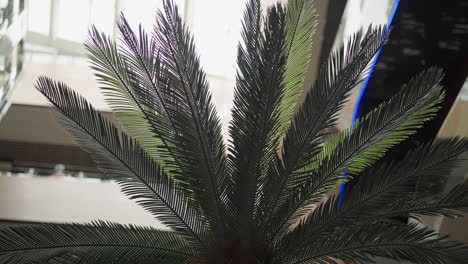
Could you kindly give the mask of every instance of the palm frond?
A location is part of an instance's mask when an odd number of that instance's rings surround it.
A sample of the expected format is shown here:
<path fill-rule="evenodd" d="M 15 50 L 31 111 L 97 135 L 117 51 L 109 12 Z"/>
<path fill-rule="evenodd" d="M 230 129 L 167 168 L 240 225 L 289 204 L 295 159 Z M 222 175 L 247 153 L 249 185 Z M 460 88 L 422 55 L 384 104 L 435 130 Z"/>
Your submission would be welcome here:
<path fill-rule="evenodd" d="M 456 210 L 461 211 L 468 212 L 468 184 L 461 184 L 456 186 L 448 193 L 444 195 L 440 194 L 431 195 L 426 197 L 413 198 L 413 199 L 405 198 L 407 199 L 402 198 L 389 204 L 385 207 L 372 211 L 368 217 L 364 217 L 363 220 L 384 219 L 390 217 L 406 216 L 407 215 L 418 220 L 420 215 L 439 216 L 444 216 L 448 218 L 457 218 L 463 216 Z"/>
<path fill-rule="evenodd" d="M 99 256 L 93 255 L 88 255 L 80 256 L 81 251 L 77 250 L 73 253 L 69 253 L 54 257 L 47 262 L 47 264 L 95 264 L 110 263 L 102 261 L 111 261 L 111 263 L 120 264 L 134 263 L 143 264 L 166 263 L 171 264 L 180 263 L 184 263 L 186 264 L 191 263 L 191 259 L 184 257 L 175 257 L 169 258 L 162 254 L 156 254 L 151 256 L 144 253 L 140 254 L 117 254 L 113 251 L 99 252 Z"/>
<path fill-rule="evenodd" d="M 150 122 L 152 126 L 157 127 L 163 142 L 176 163 L 175 169 L 178 169 L 177 175 L 179 179 L 184 177 L 180 177 L 180 168 L 174 148 L 179 147 L 173 143 L 173 134 L 180 133 L 176 128 L 171 117 L 171 112 L 167 100 L 171 100 L 171 96 L 167 94 L 170 90 L 169 73 L 161 61 L 156 40 L 148 35 L 141 25 L 139 26 L 138 35 L 132 30 L 123 13 L 121 16 L 118 26 L 122 40 L 124 44 L 119 46 L 121 56 L 127 64 L 127 69 L 132 69 L 129 75 L 134 75 L 139 82 L 140 87 L 135 92 L 137 98 L 141 105 L 145 107 L 144 111 L 146 119 Z M 152 138 L 148 138 L 143 134 L 138 137 L 140 145 L 151 147 L 154 143 Z M 137 128 L 137 132 L 141 131 Z M 158 149 L 159 153 L 162 150 Z"/>
<path fill-rule="evenodd" d="M 163 258 L 167 263 L 186 263 L 197 254 L 183 238 L 174 232 L 162 231 L 151 228 L 120 224 L 100 221 L 89 224 L 53 224 L 26 226 L 8 227 L 0 227 L 0 263 L 55 263 L 62 258 L 62 263 L 74 263 L 73 259 L 80 258 L 85 263 L 123 263 L 122 259 L 135 259 L 159 256 L 153 259 Z"/>
<path fill-rule="evenodd" d="M 337 119 L 338 112 L 342 107 L 349 92 L 358 84 L 370 61 L 386 41 L 387 31 L 382 27 L 374 28 L 370 27 L 367 32 L 359 31 L 336 51 L 330 57 L 322 67 L 315 83 L 307 93 L 305 100 L 294 117 L 291 125 L 286 133 L 280 155 L 276 162 L 277 166 L 272 171 L 266 184 L 265 193 L 260 206 L 262 212 L 269 217 L 264 222 L 269 222 L 274 209 L 278 207 L 281 197 L 288 194 L 287 184 L 297 171 L 310 163 L 311 159 L 320 152 L 322 143 L 328 134 L 327 130 L 334 125 Z"/>
<path fill-rule="evenodd" d="M 190 201 L 177 183 L 162 170 L 144 151 L 138 144 L 124 133 L 120 133 L 114 125 L 107 120 L 84 99 L 64 84 L 42 76 L 38 81 L 36 87 L 61 113 L 63 126 L 71 133 L 83 149 L 88 152 L 98 165 L 101 170 L 111 179 L 116 180 L 125 194 L 151 213 L 163 223 L 186 236 L 199 245 L 205 244 L 209 234 L 205 221 L 192 206 Z"/>
<path fill-rule="evenodd" d="M 273 234 L 286 231 L 293 221 L 309 213 L 308 205 L 317 201 L 325 193 L 341 182 L 360 172 L 380 158 L 389 148 L 402 141 L 415 132 L 426 121 L 434 116 L 443 97 L 443 93 L 439 84 L 443 77 L 441 69 L 432 68 L 415 77 L 387 102 L 383 103 L 361 120 L 356 121 L 356 125 L 329 139 L 340 143 L 326 144 L 324 146 L 334 146 L 334 150 L 323 149 L 324 156 L 317 158 L 320 162 L 317 169 L 310 172 L 304 176 L 287 183 L 292 195 L 288 195 L 283 198 L 285 202 L 275 215 L 275 219 L 280 219 L 280 226 L 276 228 Z M 343 171 L 347 171 L 347 176 L 343 175 Z"/>
<path fill-rule="evenodd" d="M 238 45 L 237 60 L 239 64 L 239 68 L 237 74 L 237 78 L 240 78 L 242 72 L 252 72 L 254 68 L 258 68 L 259 61 L 257 60 L 250 61 L 249 53 L 253 55 L 257 53 L 258 48 L 261 37 L 261 24 L 263 20 L 261 12 L 260 0 L 248 0 L 243 15 L 241 34 L 243 42 Z M 234 153 L 232 153 L 235 149 L 229 145 L 229 157 L 228 170 L 230 181 L 230 185 L 228 191 L 228 207 L 231 213 L 231 218 L 229 222 L 230 229 L 238 229 L 240 223 L 238 213 L 240 206 L 235 202 L 235 198 L 239 193 L 240 185 L 235 177 L 239 177 L 238 172 L 240 168 L 236 168 L 233 162 L 235 158 L 239 159 L 241 157 L 236 157 Z M 245 84 L 249 84 L 241 78 L 236 85 Z M 232 138 L 234 131 L 230 129 L 231 138 Z M 233 144 L 233 140 L 231 139 L 231 144 Z M 249 78 L 250 74 L 245 77 Z M 229 127 L 233 127 L 232 123 Z M 236 90 L 235 93 L 239 93 Z"/>
<path fill-rule="evenodd" d="M 263 34 L 258 34 L 259 26 L 258 22 L 259 4 L 257 0 L 253 0 L 245 13 L 245 17 L 243 34 L 244 38 L 243 43 L 238 46 L 238 70 L 232 119 L 229 129 L 232 140 L 230 148 L 230 164 L 232 171 L 232 180 L 235 187 L 234 194 L 231 200 L 236 202 L 238 207 L 235 221 L 239 221 L 241 230 L 245 230 L 247 236 L 251 235 L 250 228 L 254 228 L 255 209 L 258 202 L 256 199 L 261 191 L 261 187 L 274 160 L 279 142 L 280 114 L 280 104 L 284 88 L 283 79 L 286 60 L 283 50 L 284 43 L 285 12 L 280 4 L 268 8 Z M 252 18 L 256 19 L 253 24 L 248 24 Z"/>
<path fill-rule="evenodd" d="M 317 80 L 314 85 L 307 93 L 305 100 L 294 117 L 292 125 L 287 131 L 282 154 L 284 167 L 293 171 L 301 168 L 308 164 L 311 158 L 320 151 L 320 146 L 324 139 L 329 134 L 326 130 L 334 125 L 337 119 L 338 112 L 342 107 L 349 92 L 361 81 L 363 74 L 366 70 L 369 63 L 376 53 L 386 41 L 387 32 L 384 27 L 371 27 L 365 32 L 361 30 L 353 36 L 335 52 L 331 56 L 321 68 Z"/>
<path fill-rule="evenodd" d="M 175 162 L 176 157 L 172 151 L 170 137 L 173 133 L 169 125 L 167 114 L 164 110 L 161 98 L 156 95 L 164 84 L 162 77 L 164 70 L 160 65 L 160 60 L 152 55 L 146 61 L 151 60 L 151 70 L 152 78 L 157 78 L 149 88 L 147 78 L 141 78 L 145 73 L 134 65 L 133 56 L 123 56 L 126 54 L 119 51 L 116 43 L 103 33 L 92 27 L 85 45 L 91 65 L 100 84 L 106 101 L 120 121 L 125 131 L 137 141 L 150 156 L 169 172 L 179 169 Z M 143 40 L 140 45 L 146 45 Z"/>
<path fill-rule="evenodd" d="M 363 118 L 359 119 L 353 126 L 337 134 L 330 139 L 331 144 L 325 144 L 324 148 L 317 158 L 321 166 L 328 161 L 332 160 L 332 156 L 346 148 L 350 149 L 352 153 L 359 152 L 355 146 L 352 146 L 354 142 L 359 142 L 358 144 L 365 149 L 358 157 L 346 165 L 346 170 L 348 174 L 355 175 L 362 171 L 385 154 L 386 150 L 404 140 L 422 126 L 425 121 L 429 120 L 435 115 L 439 108 L 438 104 L 440 103 L 443 97 L 442 87 L 437 85 L 442 81 L 443 74 L 441 69 L 431 68 L 415 77 L 407 84 L 393 97 L 387 102 L 381 104 L 367 115 Z"/>
<path fill-rule="evenodd" d="M 438 194 L 419 197 L 413 188 L 422 177 L 423 181 L 419 188 L 429 189 L 436 185 L 444 185 L 450 172 L 463 160 L 458 156 L 468 150 L 468 139 L 451 138 L 451 139 L 437 140 L 436 142 L 424 145 L 412 151 L 405 156 L 406 163 L 394 162 L 370 169 L 360 177 L 354 187 L 344 193 L 346 197 L 343 201 L 339 214 L 343 216 L 359 216 L 364 219 L 384 219 L 386 215 L 401 216 L 412 214 L 428 214 L 452 217 L 458 215 L 450 209 L 462 209 L 467 206 L 464 196 L 467 187 L 463 185 L 455 188 L 447 194 Z"/>
<path fill-rule="evenodd" d="M 355 185 L 344 192 L 344 198 L 339 208 L 337 197 L 332 197 L 327 201 L 320 205 L 304 220 L 293 230 L 285 236 L 282 243 L 291 248 L 283 249 L 286 251 L 301 246 L 302 241 L 319 236 L 327 236 L 339 227 L 358 222 L 384 221 L 391 216 L 403 216 L 410 215 L 416 219 L 419 215 L 435 215 L 453 217 L 458 215 L 454 210 L 464 210 L 468 205 L 465 197 L 468 186 L 460 186 L 445 195 L 435 195 L 430 197 L 414 198 L 414 187 L 417 180 L 422 176 L 427 184 L 443 184 L 444 180 L 449 173 L 461 160 L 459 155 L 468 151 L 468 140 L 455 138 L 452 139 L 439 140 L 433 143 L 423 145 L 407 154 L 404 159 L 406 163 L 395 162 L 370 168 L 364 175 L 360 175 Z"/>
<path fill-rule="evenodd" d="M 372 258 L 376 256 L 390 258 L 397 261 L 408 261 L 416 263 L 439 264 L 459 264 L 464 263 L 468 254 L 468 248 L 461 243 L 446 240 L 446 237 L 441 238 L 437 238 L 437 233 L 425 228 L 418 228 L 415 224 L 405 225 L 394 225 L 374 223 L 374 224 L 344 226 L 332 234 L 328 237 L 321 240 L 312 241 L 307 247 L 295 250 L 284 255 L 286 263 L 337 263 L 336 260 L 338 259 L 355 263 L 375 263 Z"/>
<path fill-rule="evenodd" d="M 410 195 L 414 195 L 414 187 L 417 181 L 422 178 L 422 183 L 421 188 L 429 188 L 435 185 L 440 185 L 444 184 L 452 169 L 456 167 L 462 159 L 458 156 L 468 150 L 468 140 L 463 138 L 451 138 L 449 139 L 441 139 L 422 145 L 406 154 L 404 158 L 404 163 L 395 161 L 378 166 L 374 166 L 365 171 L 362 175 L 358 177 L 355 185 L 343 194 L 348 198 L 343 201 L 342 206 L 343 210 L 359 205 L 364 205 L 368 202 L 375 202 L 378 208 L 381 201 L 387 202 L 393 199 L 397 199 L 402 196 L 408 196 L 409 188 L 413 190 Z"/>
<path fill-rule="evenodd" d="M 174 142 L 183 174 L 187 176 L 180 180 L 188 182 L 193 198 L 198 204 L 216 232 L 223 233 L 225 229 L 226 214 L 223 195 L 227 186 L 225 145 L 222 138 L 220 121 L 214 106 L 211 101 L 211 96 L 205 73 L 202 69 L 195 50 L 193 38 L 182 21 L 176 5 L 172 1 L 164 0 L 164 13 L 159 12 L 156 26 L 154 27 L 153 38 L 157 46 L 158 52 L 163 64 L 167 69 L 170 84 L 166 93 L 168 97 L 166 101 L 171 119 L 177 133 L 174 136 Z"/>
<path fill-rule="evenodd" d="M 312 0 L 290 0 L 287 4 L 287 10 L 285 30 L 286 31 L 285 40 L 287 58 L 286 69 L 284 75 L 284 83 L 285 87 L 280 108 L 281 110 L 279 119 L 281 124 L 280 131 L 284 133 L 290 125 L 291 119 L 298 100 L 298 96 L 301 94 L 301 90 L 311 57 L 312 39 L 317 26 L 317 15 Z"/>
<path fill-rule="evenodd" d="M 348 211 L 354 214 L 360 214 L 364 221 L 383 219 L 390 216 L 409 216 L 416 219 L 421 215 L 434 215 L 452 218 L 460 216 L 454 209 L 464 211 L 468 206 L 468 201 L 466 197 L 468 193 L 468 186 L 464 184 L 456 186 L 446 194 L 438 193 L 423 196 L 419 195 L 418 191 L 430 190 L 445 184 L 450 172 L 463 160 L 458 156 L 468 150 L 468 139 L 451 138 L 437 141 L 431 144 L 424 145 L 416 149 L 405 156 L 406 163 L 400 164 L 396 161 L 378 168 L 371 169 L 364 175 L 373 177 L 367 180 L 358 180 L 354 188 L 345 193 L 349 198 L 343 204 L 343 213 L 348 215 Z M 416 183 L 420 183 L 419 190 L 415 190 Z"/>

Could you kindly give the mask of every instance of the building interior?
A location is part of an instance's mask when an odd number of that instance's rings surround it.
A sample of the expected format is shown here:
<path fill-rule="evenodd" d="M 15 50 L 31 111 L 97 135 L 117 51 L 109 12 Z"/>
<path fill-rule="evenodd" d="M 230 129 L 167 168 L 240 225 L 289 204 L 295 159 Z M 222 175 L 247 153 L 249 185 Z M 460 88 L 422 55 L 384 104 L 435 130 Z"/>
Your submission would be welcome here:
<path fill-rule="evenodd" d="M 116 183 L 103 176 L 87 153 L 83 151 L 57 122 L 55 110 L 35 88 L 34 84 L 39 76 L 47 76 L 65 82 L 84 96 L 106 116 L 113 118 L 91 69 L 83 44 L 90 26 L 94 25 L 118 38 L 116 21 L 123 12 L 135 28 L 141 21 L 142 26 L 150 30 L 155 17 L 155 10 L 162 5 L 162 0 L 140 0 L 137 6 L 133 0 L 0 0 L 0 225 L 12 225 L 32 223 L 87 222 L 97 219 L 153 226 L 164 229 L 164 225 L 154 222 L 153 216 L 122 195 Z M 424 131 L 412 136 L 408 141 L 392 150 L 384 159 L 403 157 L 406 152 L 425 141 L 456 136 L 468 137 L 468 123 L 465 115 L 468 111 L 468 2 L 463 0 L 442 1 L 432 0 L 314 0 L 319 14 L 317 30 L 313 38 L 311 59 L 304 86 L 306 91 L 317 75 L 319 68 L 335 47 L 357 30 L 372 24 L 386 24 L 392 16 L 392 38 L 376 59 L 366 81 L 355 87 L 340 114 L 335 130 L 340 131 L 350 126 L 355 115 L 363 115 L 394 94 L 411 76 L 432 65 L 440 65 L 447 74 L 443 84 L 448 94 L 441 110 Z M 193 0 L 178 0 L 184 17 L 195 36 L 203 67 L 207 73 L 214 101 L 223 123 L 223 133 L 227 135 L 235 83 L 236 47 L 240 37 L 240 22 L 245 1 Z M 468 217 L 455 220 L 438 217 L 426 217 L 423 222 L 443 235 L 448 235 L 457 240 L 468 242 Z M 468 179 L 468 161 L 466 159 L 439 190 L 445 190 Z M 360 94 L 364 84 L 366 93 Z"/>

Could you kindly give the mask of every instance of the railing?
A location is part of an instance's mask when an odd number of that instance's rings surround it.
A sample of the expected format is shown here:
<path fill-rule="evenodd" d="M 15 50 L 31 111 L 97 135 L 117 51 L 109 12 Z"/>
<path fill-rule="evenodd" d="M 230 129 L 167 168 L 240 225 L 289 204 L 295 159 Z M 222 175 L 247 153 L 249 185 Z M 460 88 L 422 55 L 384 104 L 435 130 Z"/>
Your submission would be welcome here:
<path fill-rule="evenodd" d="M 0 168 L 0 176 L 7 176 L 30 177 L 48 177 L 60 179 L 70 180 L 74 180 L 90 182 L 94 182 L 109 181 L 109 180 L 104 174 L 93 172 L 76 171 L 72 170 L 57 171 L 53 169 L 43 168 L 22 167 Z"/>

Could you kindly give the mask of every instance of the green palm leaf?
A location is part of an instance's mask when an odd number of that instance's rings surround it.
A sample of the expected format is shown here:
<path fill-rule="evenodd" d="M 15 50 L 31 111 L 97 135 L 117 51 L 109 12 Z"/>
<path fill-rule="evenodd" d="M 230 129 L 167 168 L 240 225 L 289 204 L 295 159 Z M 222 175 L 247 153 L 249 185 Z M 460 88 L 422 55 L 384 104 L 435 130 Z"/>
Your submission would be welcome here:
<path fill-rule="evenodd" d="M 414 78 L 406 85 L 393 97 L 387 102 L 382 104 L 363 118 L 356 121 L 356 124 L 334 136 L 330 139 L 316 159 L 322 164 L 331 158 L 331 156 L 352 144 L 355 140 L 371 142 L 371 137 L 377 135 L 381 136 L 381 140 L 371 146 L 357 158 L 348 164 L 346 169 L 348 174 L 355 175 L 363 170 L 384 155 L 389 148 L 399 143 L 415 132 L 421 127 L 424 122 L 431 119 L 436 113 L 438 109 L 438 104 L 442 101 L 443 93 L 440 86 L 436 86 L 441 82 L 443 75 L 441 69 L 432 68 L 427 71 L 422 73 Z M 369 128 L 373 131 L 369 134 L 366 130 L 369 130 Z M 308 172 L 308 166 L 304 169 Z"/>
<path fill-rule="evenodd" d="M 181 170 L 185 176 L 180 179 L 188 182 L 190 191 L 215 231 L 222 235 L 225 231 L 227 213 L 224 208 L 223 196 L 227 187 L 225 147 L 221 133 L 221 127 L 219 118 L 212 102 L 206 75 L 202 69 L 195 48 L 193 38 L 180 17 L 177 6 L 171 1 L 164 1 L 164 13 L 159 12 L 153 34 L 154 40 L 158 47 L 158 53 L 167 72 L 169 85 L 166 92 L 167 97 L 166 104 L 175 129 L 174 140 L 175 150 L 181 165 Z"/>
<path fill-rule="evenodd" d="M 137 134 L 142 130 L 137 128 L 134 136 L 150 156 L 160 156 L 165 151 L 171 153 L 166 163 L 175 163 L 178 175 L 180 176 L 180 165 L 177 159 L 176 153 L 173 149 L 177 147 L 172 141 L 171 135 L 177 132 L 174 122 L 170 116 L 171 110 L 167 101 L 172 97 L 167 94 L 170 87 L 168 74 L 170 74 L 161 62 L 161 58 L 157 55 L 159 51 L 156 41 L 154 37 L 149 37 L 140 24 L 138 35 L 134 33 L 124 15 L 122 14 L 118 26 L 124 44 L 119 46 L 119 50 L 122 57 L 127 63 L 127 67 L 132 69 L 129 74 L 133 76 L 137 79 L 140 86 L 136 91 L 139 96 L 138 100 L 142 106 L 146 106 L 144 113 L 147 120 L 154 127 L 158 127 L 157 131 L 161 131 L 158 135 L 168 149 L 154 148 L 155 144 L 158 148 L 158 138 L 151 137 L 147 134 Z M 129 123 L 133 122 L 130 119 Z"/>
<path fill-rule="evenodd" d="M 348 94 L 361 80 L 364 73 L 366 72 L 368 65 L 376 53 L 386 41 L 387 32 L 383 27 L 369 28 L 366 32 L 360 31 L 353 36 L 335 52 L 331 55 L 327 62 L 321 67 L 318 78 L 307 94 L 305 100 L 292 120 L 292 125 L 287 131 L 283 150 L 282 154 L 286 169 L 293 171 L 300 169 L 309 163 L 311 157 L 318 153 L 320 146 L 324 139 L 328 134 L 327 130 L 334 125 L 337 119 L 337 113 L 342 107 L 346 99 Z"/>
<path fill-rule="evenodd" d="M 256 214 L 255 210 L 257 202 L 256 198 L 261 191 L 261 187 L 276 155 L 279 142 L 280 114 L 280 103 L 284 89 L 283 78 L 286 61 L 283 50 L 284 45 L 283 41 L 285 21 L 285 12 L 280 4 L 269 9 L 264 25 L 265 29 L 264 34 L 260 34 L 260 2 L 255 0 L 250 2 L 252 6 L 245 14 L 244 28 L 243 33 L 244 39 L 238 50 L 238 70 L 232 118 L 229 130 L 232 140 L 230 161 L 231 175 L 234 186 L 234 192 L 230 200 L 236 203 L 234 222 L 238 222 L 240 230 L 247 231 L 243 235 L 248 242 L 251 233 L 246 230 L 256 227 L 253 221 Z"/>
<path fill-rule="evenodd" d="M 433 68 L 415 77 L 397 94 L 387 102 L 382 104 L 362 119 L 357 121 L 356 125 L 329 139 L 340 143 L 327 144 L 324 146 L 334 146 L 333 150 L 324 149 L 325 156 L 317 158 L 321 161 L 317 169 L 308 172 L 303 176 L 288 182 L 289 191 L 293 194 L 283 197 L 284 202 L 276 213 L 274 219 L 280 219 L 280 225 L 273 229 L 274 236 L 280 232 L 285 232 L 294 221 L 309 212 L 307 205 L 314 203 L 326 192 L 335 187 L 337 183 L 357 174 L 373 163 L 385 153 L 389 148 L 405 139 L 412 134 L 426 121 L 432 118 L 437 111 L 437 106 L 441 101 L 443 97 L 439 83 L 442 78 L 442 72 L 438 69 Z M 344 170 L 348 172 L 347 176 L 343 175 Z"/>
<path fill-rule="evenodd" d="M 423 228 L 418 228 L 415 224 L 405 225 L 396 225 L 380 224 L 355 225 L 341 228 L 326 238 L 314 241 L 305 248 L 299 249 L 292 254 L 288 254 L 288 259 L 283 261 L 296 264 L 303 263 L 337 263 L 336 259 L 351 261 L 354 263 L 375 263 L 370 256 L 390 257 L 394 260 L 399 261 L 410 261 L 416 263 L 439 264 L 450 264 L 463 263 L 467 256 L 468 248 L 459 243 L 446 240 L 446 237 L 438 238 L 436 233 L 430 230 Z"/>
<path fill-rule="evenodd" d="M 328 134 L 327 130 L 335 124 L 337 117 L 337 113 L 342 107 L 349 92 L 358 84 L 370 61 L 385 42 L 387 33 L 384 28 L 370 28 L 366 33 L 360 31 L 333 53 L 325 64 L 321 68 L 318 78 L 306 95 L 305 100 L 292 120 L 292 124 L 286 133 L 280 155 L 276 160 L 276 167 L 272 169 L 266 184 L 264 196 L 259 206 L 265 217 L 265 223 L 270 222 L 273 210 L 279 206 L 281 198 L 292 193 L 287 187 L 289 182 L 296 176 L 304 175 L 296 172 L 310 163 L 311 159 L 319 153 L 323 142 Z"/>
<path fill-rule="evenodd" d="M 435 195 L 428 197 L 415 198 L 414 187 L 418 179 L 423 176 L 427 184 L 440 184 L 445 181 L 443 175 L 447 175 L 461 160 L 459 155 L 468 151 L 468 140 L 453 138 L 424 145 L 407 154 L 404 160 L 413 161 L 403 165 L 397 162 L 371 168 L 365 174 L 360 176 L 353 188 L 348 188 L 343 194 L 345 198 L 339 208 L 338 203 L 339 199 L 332 197 L 327 201 L 319 206 L 300 224 L 283 239 L 281 247 L 284 253 L 301 246 L 297 241 L 305 241 L 320 236 L 326 237 L 337 228 L 358 222 L 387 221 L 390 216 L 405 216 L 410 215 L 417 219 L 418 215 L 435 215 L 451 217 L 455 217 L 459 215 L 452 209 L 463 210 L 468 207 L 466 196 L 468 192 L 468 185 L 455 188 L 446 195 Z M 423 162 L 415 162 L 419 159 Z"/>
<path fill-rule="evenodd" d="M 180 167 L 175 165 L 175 156 L 172 152 L 170 140 L 171 131 L 167 114 L 164 110 L 162 98 L 155 96 L 160 88 L 165 85 L 161 77 L 157 83 L 152 83 L 149 87 L 147 78 L 141 78 L 143 74 L 150 74 L 156 77 L 163 75 L 164 69 L 160 66 L 159 59 L 151 56 L 152 62 L 151 70 L 146 71 L 140 70 L 132 59 L 137 59 L 136 55 L 129 56 L 123 52 L 119 52 L 119 48 L 110 38 L 93 27 L 90 31 L 88 39 L 85 46 L 92 65 L 91 68 L 95 70 L 95 75 L 102 86 L 106 101 L 120 121 L 125 131 L 137 141 L 147 153 L 151 157 L 169 171 L 176 170 Z M 154 47 L 145 47 L 147 52 L 153 52 Z M 143 39 L 140 44 L 145 46 Z M 146 36 L 142 31 L 142 37 Z"/>
<path fill-rule="evenodd" d="M 301 88 L 303 84 L 306 72 L 310 63 L 312 43 L 312 38 L 315 32 L 317 25 L 317 15 L 312 0 L 290 0 L 287 4 L 287 10 L 285 30 L 286 31 L 285 40 L 287 59 L 286 67 L 284 75 L 284 83 L 285 87 L 280 108 L 281 110 L 279 119 L 281 124 L 280 131 L 285 132 L 289 126 L 295 108 L 298 100 L 298 96 L 302 93 Z"/>
<path fill-rule="evenodd" d="M 65 259 L 67 254 L 71 254 L 84 260 L 88 263 L 122 263 L 121 258 L 128 260 L 132 258 L 136 259 L 151 256 L 161 256 L 166 263 L 187 263 L 196 253 L 184 239 L 175 233 L 166 231 L 161 231 L 151 228 L 105 222 L 97 222 L 90 224 L 54 224 L 31 226 L 24 226 L 0 228 L 0 263 L 45 263 L 49 261 L 53 263 L 52 259 L 58 255 L 63 255 Z M 88 262 L 92 260 L 101 262 Z"/>
<path fill-rule="evenodd" d="M 132 254 L 116 252 L 109 250 L 105 252 L 99 252 L 99 255 L 91 255 L 77 256 L 82 252 L 78 251 L 74 251 L 76 252 L 55 257 L 54 257 L 47 262 L 47 264 L 93 264 L 112 263 L 121 264 L 134 263 L 143 264 L 166 263 L 170 264 L 174 263 L 182 263 L 187 264 L 191 263 L 191 258 L 183 256 L 177 257 L 166 257 L 164 253 L 154 254 L 145 254 L 144 252 L 140 252 L 137 254 Z"/>
<path fill-rule="evenodd" d="M 109 178 L 117 180 L 123 192 L 131 199 L 153 214 L 163 223 L 202 245 L 206 243 L 207 228 L 204 220 L 192 206 L 190 201 L 176 182 L 170 177 L 130 138 L 124 133 L 120 133 L 115 126 L 94 109 L 87 101 L 62 83 L 53 81 L 45 77 L 38 79 L 37 88 L 59 110 L 62 117 L 62 124 L 74 137 L 83 149 L 88 152 L 98 165 L 101 170 L 107 174 Z"/>
<path fill-rule="evenodd" d="M 458 185 L 447 194 L 445 195 L 439 194 L 416 198 L 413 199 L 403 198 L 390 204 L 386 207 L 378 210 L 374 210 L 369 217 L 365 217 L 364 220 L 380 219 L 390 217 L 410 215 L 412 217 L 418 219 L 420 215 L 443 216 L 450 218 L 457 218 L 463 216 L 455 211 L 456 210 L 467 212 L 468 204 L 468 185 L 462 184 L 463 185 Z"/>

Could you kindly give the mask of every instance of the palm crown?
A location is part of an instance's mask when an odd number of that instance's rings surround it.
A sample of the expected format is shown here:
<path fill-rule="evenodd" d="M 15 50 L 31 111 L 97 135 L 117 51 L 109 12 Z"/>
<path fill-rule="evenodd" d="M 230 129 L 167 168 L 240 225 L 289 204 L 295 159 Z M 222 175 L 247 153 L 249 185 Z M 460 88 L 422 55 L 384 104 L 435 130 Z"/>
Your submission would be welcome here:
<path fill-rule="evenodd" d="M 321 69 L 315 82 L 305 93 L 304 103 L 296 107 L 308 63 L 316 15 L 310 0 L 290 0 L 287 5 L 275 4 L 263 14 L 258 0 L 249 0 L 243 18 L 242 40 L 238 48 L 235 98 L 229 130 L 230 140 L 226 149 L 221 133 L 221 124 L 211 100 L 207 80 L 195 51 L 193 39 L 178 14 L 177 6 L 167 0 L 150 36 L 141 27 L 135 33 L 122 15 L 119 25 L 122 40 L 119 44 L 93 27 L 85 45 L 94 70 L 109 104 L 123 127 L 123 132 L 98 112 L 82 97 L 62 83 L 41 76 L 36 86 L 58 110 L 62 124 L 109 178 L 118 182 L 123 193 L 151 213 L 172 231 L 105 222 L 86 224 L 56 224 L 0 228 L 0 263 L 336 263 L 337 259 L 358 262 L 372 261 L 371 257 L 378 256 L 418 263 L 462 263 L 468 251 L 463 244 L 438 237 L 435 232 L 415 224 L 407 224 L 392 220 L 394 216 L 409 216 L 417 220 L 422 215 L 458 216 L 457 211 L 468 206 L 466 185 L 461 185 L 444 194 L 416 195 L 413 186 L 423 176 L 419 190 L 424 190 L 442 181 L 459 159 L 458 155 L 468 150 L 468 140 L 455 138 L 429 142 L 406 154 L 404 161 L 373 165 L 390 148 L 412 134 L 436 113 L 443 96 L 442 88 L 438 85 L 442 78 L 441 69 L 431 68 L 414 77 L 393 97 L 359 120 L 350 128 L 330 136 L 329 130 L 335 123 L 349 92 L 359 83 L 371 60 L 385 42 L 388 31 L 383 27 L 371 27 L 366 31 L 359 31 L 333 53 Z M 337 197 L 324 198 L 338 183 L 352 179 L 357 183 L 343 193 L 345 198 L 339 207 Z"/>

